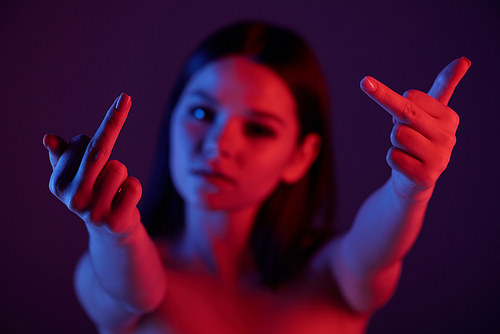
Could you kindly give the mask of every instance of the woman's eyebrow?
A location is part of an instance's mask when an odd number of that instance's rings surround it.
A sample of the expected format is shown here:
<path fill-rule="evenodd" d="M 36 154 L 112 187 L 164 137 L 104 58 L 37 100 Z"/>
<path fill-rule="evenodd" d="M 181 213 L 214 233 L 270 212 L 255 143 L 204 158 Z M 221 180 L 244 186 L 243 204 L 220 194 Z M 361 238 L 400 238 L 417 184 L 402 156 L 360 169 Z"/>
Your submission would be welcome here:
<path fill-rule="evenodd" d="M 194 96 L 198 96 L 209 101 L 209 102 L 217 104 L 218 102 L 214 97 L 207 92 L 199 89 L 197 90 L 195 90 L 188 93 L 188 95 Z"/>
<path fill-rule="evenodd" d="M 267 111 L 251 109 L 250 111 L 249 109 L 249 114 L 253 117 L 268 119 L 273 120 L 284 126 L 285 124 L 284 120 L 280 117 L 273 113 Z"/>

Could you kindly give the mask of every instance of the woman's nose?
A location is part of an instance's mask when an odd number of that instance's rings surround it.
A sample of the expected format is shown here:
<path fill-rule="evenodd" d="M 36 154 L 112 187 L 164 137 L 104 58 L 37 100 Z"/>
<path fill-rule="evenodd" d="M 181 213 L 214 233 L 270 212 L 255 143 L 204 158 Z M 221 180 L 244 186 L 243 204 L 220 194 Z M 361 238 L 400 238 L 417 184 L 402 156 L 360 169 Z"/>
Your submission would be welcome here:
<path fill-rule="evenodd" d="M 208 132 L 202 144 L 202 152 L 206 158 L 210 159 L 214 159 L 224 157 L 230 157 L 234 152 L 234 144 L 237 139 L 236 129 L 236 125 L 234 121 L 222 121 L 217 124 L 213 124 L 213 125 Z"/>

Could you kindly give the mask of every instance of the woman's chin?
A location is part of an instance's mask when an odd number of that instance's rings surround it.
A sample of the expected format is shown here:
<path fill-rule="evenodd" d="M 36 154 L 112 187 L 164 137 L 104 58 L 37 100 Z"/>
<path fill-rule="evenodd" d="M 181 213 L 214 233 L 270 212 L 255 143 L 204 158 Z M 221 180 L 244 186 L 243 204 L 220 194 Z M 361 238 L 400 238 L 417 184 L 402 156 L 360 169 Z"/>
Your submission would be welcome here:
<path fill-rule="evenodd" d="M 241 201 L 235 196 L 226 196 L 222 194 L 203 194 L 203 196 L 197 196 L 194 200 L 190 201 L 190 200 L 184 201 L 191 207 L 199 210 L 212 211 L 220 211 L 231 212 L 243 210 L 247 209 L 256 204 L 250 203 L 246 203 Z"/>

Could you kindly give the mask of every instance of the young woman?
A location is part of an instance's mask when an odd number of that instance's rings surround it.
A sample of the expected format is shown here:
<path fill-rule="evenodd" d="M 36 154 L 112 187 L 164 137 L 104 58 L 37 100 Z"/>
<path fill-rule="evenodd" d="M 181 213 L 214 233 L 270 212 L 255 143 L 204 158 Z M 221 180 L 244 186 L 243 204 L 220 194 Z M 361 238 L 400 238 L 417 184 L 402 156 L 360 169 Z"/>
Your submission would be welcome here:
<path fill-rule="evenodd" d="M 123 93 L 114 102 L 93 138 L 78 135 L 68 143 L 56 135 L 45 135 L 44 140 L 53 169 L 49 187 L 52 192 L 85 221 L 89 234 L 89 250 L 82 257 L 75 272 L 75 289 L 83 306 L 101 333 L 362 333 L 374 311 L 388 301 L 398 281 L 402 260 L 417 236 L 436 181 L 447 165 L 455 140 L 459 117 L 446 104 L 471 63 L 465 58 L 456 59 L 440 73 L 428 94 L 413 89 L 400 96 L 370 76 L 362 79 L 361 88 L 393 116 L 394 124 L 387 160 L 393 171 L 391 178 L 364 202 L 350 230 L 340 234 L 331 223 L 334 200 L 333 170 L 329 148 L 327 91 L 317 61 L 306 44 L 292 31 L 263 23 L 249 22 L 232 25 L 211 36 L 188 58 L 175 87 L 165 118 L 149 196 L 145 200 L 142 225 L 137 205 L 141 196 L 139 180 L 128 176 L 124 165 L 108 158 L 131 105 L 131 98 Z"/>

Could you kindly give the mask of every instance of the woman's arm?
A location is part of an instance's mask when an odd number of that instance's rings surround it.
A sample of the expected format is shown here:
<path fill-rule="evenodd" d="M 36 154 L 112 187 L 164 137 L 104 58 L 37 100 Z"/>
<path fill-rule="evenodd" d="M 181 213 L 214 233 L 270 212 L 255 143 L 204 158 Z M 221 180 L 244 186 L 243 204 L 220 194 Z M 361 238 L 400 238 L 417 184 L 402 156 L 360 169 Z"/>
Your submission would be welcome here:
<path fill-rule="evenodd" d="M 58 136 L 48 134 L 44 138 L 44 144 L 49 152 L 49 157 L 53 170 L 49 184 L 52 193 L 85 221 L 89 234 L 89 251 L 82 258 L 76 270 L 75 282 L 78 296 L 84 307 L 99 328 L 117 329 L 137 319 L 140 315 L 151 311 L 156 308 L 163 299 L 166 285 L 163 266 L 156 248 L 141 222 L 137 205 L 142 193 L 141 185 L 137 179 L 129 177 L 125 166 L 116 160 L 107 161 L 131 106 L 130 96 L 122 94 L 108 111 L 104 120 L 92 139 L 85 136 L 77 136 L 68 143 Z"/>
<path fill-rule="evenodd" d="M 392 169 L 391 178 L 365 201 L 358 213 L 351 229 L 344 235 L 334 240 L 324 249 L 330 268 L 344 295 L 347 302 L 356 312 L 369 312 L 383 305 L 391 297 L 398 281 L 403 258 L 413 244 L 421 228 L 428 202 L 434 189 L 435 183 L 448 164 L 455 141 L 455 134 L 459 121 L 458 116 L 447 104 L 456 86 L 471 65 L 465 57 L 454 61 L 439 74 L 428 94 L 414 90 L 407 91 L 402 97 L 371 77 L 364 78 L 361 84 L 362 89 L 375 101 L 391 114 L 395 125 L 391 134 L 392 147 L 387 154 L 387 160 Z"/>
<path fill-rule="evenodd" d="M 104 234 L 92 226 L 87 226 L 89 230 L 89 251 L 82 256 L 75 270 L 75 291 L 82 306 L 98 328 L 105 332 L 109 330 L 120 330 L 133 327 L 142 315 L 154 310 L 163 299 L 165 292 L 165 284 L 166 280 L 156 247 L 141 224 L 131 235 L 124 237 Z"/>
<path fill-rule="evenodd" d="M 399 197 L 394 190 L 392 176 L 384 185 L 373 193 L 363 204 L 358 212 L 351 229 L 343 236 L 331 242 L 328 252 L 330 269 L 339 285 L 347 302 L 352 309 L 359 312 L 370 312 L 378 308 L 388 301 L 396 287 L 399 277 L 403 258 L 412 246 L 420 230 L 427 206 L 427 201 L 413 202 Z M 430 189 L 428 196 L 432 193 Z"/>

